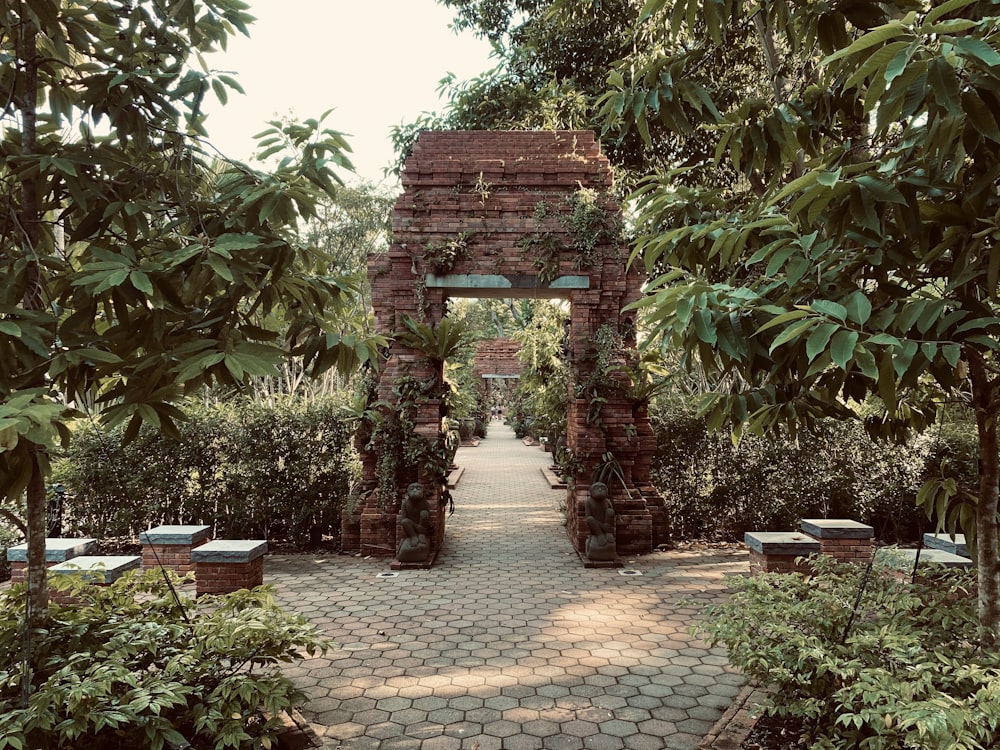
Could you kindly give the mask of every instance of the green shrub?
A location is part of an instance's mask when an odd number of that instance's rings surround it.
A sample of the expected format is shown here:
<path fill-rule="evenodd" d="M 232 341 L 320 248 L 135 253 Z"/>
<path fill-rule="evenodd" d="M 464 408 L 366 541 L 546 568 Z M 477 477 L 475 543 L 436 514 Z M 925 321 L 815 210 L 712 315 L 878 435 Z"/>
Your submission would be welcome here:
<path fill-rule="evenodd" d="M 141 575 L 129 574 L 107 588 L 62 580 L 56 583 L 81 601 L 74 607 L 51 606 L 49 627 L 30 634 L 35 657 L 27 705 L 22 702 L 24 622 L 24 585 L 0 594 L 0 750 L 128 750 L 182 746 L 185 740 L 198 748 L 271 748 L 281 713 L 300 702 L 304 696 L 280 672 L 280 666 L 330 647 L 302 617 L 285 614 L 276 604 L 268 586 L 221 596 L 180 599 L 189 621 L 185 620 L 158 570 Z"/>
<path fill-rule="evenodd" d="M 694 401 L 674 398 L 655 401 L 650 417 L 659 442 L 651 473 L 652 481 L 666 498 L 673 535 L 681 538 L 714 537 L 740 540 L 745 531 L 795 529 L 802 517 L 845 517 L 871 524 L 880 539 L 892 542 L 915 540 L 926 523 L 914 502 L 922 482 L 939 471 L 943 458 L 946 471 L 964 481 L 975 481 L 974 427 L 952 422 L 948 428 L 921 435 L 906 446 L 872 442 L 861 424 L 829 420 L 819 424 L 815 433 L 803 433 L 795 440 L 779 436 L 745 436 L 737 447 L 726 433 L 709 433 L 704 420 L 696 416 Z"/>
<path fill-rule="evenodd" d="M 9 547 L 19 544 L 23 541 L 23 536 L 18 530 L 10 528 L 0 521 L 0 582 L 8 580 L 11 574 L 11 566 L 7 559 L 7 551 Z"/>
<path fill-rule="evenodd" d="M 854 608 L 866 569 L 820 557 L 815 577 L 777 573 L 729 580 L 734 593 L 726 603 L 709 606 L 701 631 L 712 645 L 726 644 L 730 661 L 752 679 L 775 689 L 767 713 L 801 719 L 808 746 L 814 750 L 888 750 L 899 748 L 966 750 L 993 747 L 1000 741 L 1000 652 L 979 648 L 973 573 L 942 571 L 929 584 L 911 583 L 893 576 L 888 568 L 874 568 L 855 613 Z"/>
<path fill-rule="evenodd" d="M 340 514 L 360 469 L 352 444 L 352 427 L 336 401 L 307 404 L 288 401 L 269 406 L 243 400 L 208 406 L 189 404 L 186 409 L 189 419 L 179 425 L 180 440 L 169 439 L 150 429 L 143 429 L 135 441 L 121 445 L 122 432 L 85 424 L 77 430 L 70 451 L 56 464 L 55 477 L 67 487 L 66 519 L 71 531 L 101 538 L 134 535 L 160 523 L 196 523 L 213 525 L 217 537 L 283 538 L 304 546 L 317 543 L 324 534 L 338 533 Z"/>

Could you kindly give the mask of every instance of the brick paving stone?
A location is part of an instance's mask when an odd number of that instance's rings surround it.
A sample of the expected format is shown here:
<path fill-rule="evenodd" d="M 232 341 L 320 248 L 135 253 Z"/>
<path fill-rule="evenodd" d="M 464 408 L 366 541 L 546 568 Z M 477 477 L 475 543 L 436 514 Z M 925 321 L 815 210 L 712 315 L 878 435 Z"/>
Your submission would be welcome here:
<path fill-rule="evenodd" d="M 265 566 L 266 581 L 275 585 L 281 604 L 304 615 L 341 648 L 289 667 L 286 673 L 308 697 L 302 710 L 321 736 L 335 740 L 346 750 L 680 750 L 695 748 L 746 682 L 729 665 L 723 649 L 710 648 L 687 632 L 703 605 L 725 598 L 724 575 L 745 573 L 748 556 L 738 549 L 661 551 L 627 562 L 644 575 L 626 578 L 613 569 L 584 569 L 565 533 L 559 508 L 566 491 L 551 490 L 541 474 L 551 455 L 522 444 L 505 425 L 493 421 L 488 438 L 477 447 L 461 447 L 456 460 L 466 470 L 453 494 L 457 511 L 448 521 L 445 544 L 432 570 L 401 570 L 395 578 L 375 578 L 387 569 L 386 561 L 345 556 L 271 556 Z"/>

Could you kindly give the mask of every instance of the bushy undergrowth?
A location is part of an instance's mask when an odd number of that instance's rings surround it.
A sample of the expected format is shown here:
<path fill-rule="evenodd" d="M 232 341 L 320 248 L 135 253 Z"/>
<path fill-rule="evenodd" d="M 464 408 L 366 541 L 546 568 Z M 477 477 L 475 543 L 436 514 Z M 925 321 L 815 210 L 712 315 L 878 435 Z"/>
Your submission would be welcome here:
<path fill-rule="evenodd" d="M 68 530 L 100 538 L 133 535 L 161 523 L 193 523 L 214 525 L 216 537 L 285 538 L 303 546 L 317 543 L 323 535 L 338 532 L 340 514 L 360 468 L 351 441 L 352 429 L 338 404 L 331 401 L 308 405 L 294 401 L 270 406 L 244 400 L 208 406 L 189 404 L 186 409 L 189 419 L 179 424 L 180 440 L 168 438 L 145 428 L 135 441 L 121 445 L 122 432 L 84 424 L 77 430 L 70 451 L 56 464 L 56 477 L 68 490 L 65 511 Z"/>
<path fill-rule="evenodd" d="M 836 563 L 829 558 L 819 558 L 816 575 L 770 574 L 728 580 L 735 593 L 726 603 L 709 607 L 700 630 L 714 646 L 722 642 L 729 650 L 729 660 L 753 680 L 775 689 L 767 712 L 802 720 L 807 744 L 813 750 L 892 750 L 912 747 L 927 750 L 979 750 L 1000 744 L 1000 651 L 979 647 L 973 572 L 941 571 L 929 584 L 914 583 L 895 577 L 888 568 L 873 569 L 856 613 L 854 607 L 865 570 L 862 566 Z"/>
<path fill-rule="evenodd" d="M 780 530 L 796 528 L 801 517 L 843 517 L 871 524 L 879 538 L 891 542 L 913 541 L 926 523 L 914 502 L 922 482 L 944 469 L 961 484 L 975 483 L 975 429 L 958 423 L 917 437 L 907 446 L 872 442 L 860 424 L 831 421 L 821 424 L 816 433 L 801 433 L 796 440 L 778 436 L 745 436 L 737 447 L 726 432 L 710 433 L 691 401 L 672 399 L 655 403 L 650 416 L 659 444 L 652 468 L 652 481 L 666 498 L 672 533 L 679 538 L 709 537 L 740 540 L 745 531 Z"/>
<path fill-rule="evenodd" d="M 303 696 L 280 671 L 280 665 L 330 647 L 304 619 L 282 612 L 267 587 L 221 596 L 181 599 L 190 622 L 185 621 L 158 570 L 141 575 L 128 575 L 108 587 L 68 583 L 66 589 L 81 601 L 69 608 L 51 604 L 49 627 L 30 633 L 35 657 L 27 703 L 23 703 L 24 588 L 20 585 L 0 594 L 0 750 L 132 750 L 190 746 L 199 750 L 231 748 L 269 748 L 280 724 L 279 714 L 300 702 Z"/>
<path fill-rule="evenodd" d="M 0 581 L 4 581 L 10 578 L 11 572 L 10 564 L 7 559 L 7 552 L 8 548 L 21 542 L 22 538 L 20 532 L 7 526 L 0 519 Z"/>

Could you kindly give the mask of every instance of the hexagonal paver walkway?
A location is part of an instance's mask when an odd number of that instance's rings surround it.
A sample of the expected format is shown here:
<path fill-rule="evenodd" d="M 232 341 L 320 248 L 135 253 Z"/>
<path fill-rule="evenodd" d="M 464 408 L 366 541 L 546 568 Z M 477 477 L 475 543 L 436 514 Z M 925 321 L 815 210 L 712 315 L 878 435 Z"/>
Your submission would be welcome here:
<path fill-rule="evenodd" d="M 638 574 L 622 575 L 619 569 L 583 569 L 564 530 L 560 508 L 566 492 L 550 489 L 540 470 L 551 458 L 537 447 L 525 447 L 504 424 L 492 422 L 489 437 L 476 448 L 461 448 L 457 460 L 466 470 L 455 493 L 456 512 L 449 520 L 444 548 L 433 570 L 403 570 L 393 577 L 378 577 L 389 572 L 388 560 L 311 556 L 271 557 L 266 563 L 266 581 L 276 585 L 282 602 L 323 628 L 340 646 L 323 657 L 309 659 L 286 670 L 309 696 L 302 711 L 330 746 L 353 749 L 472 750 L 643 750 L 696 748 L 741 689 L 745 680 L 729 666 L 723 649 L 710 649 L 688 632 L 704 604 L 725 596 L 722 576 L 748 570 L 745 552 L 713 549 L 661 552 L 625 562 Z"/>

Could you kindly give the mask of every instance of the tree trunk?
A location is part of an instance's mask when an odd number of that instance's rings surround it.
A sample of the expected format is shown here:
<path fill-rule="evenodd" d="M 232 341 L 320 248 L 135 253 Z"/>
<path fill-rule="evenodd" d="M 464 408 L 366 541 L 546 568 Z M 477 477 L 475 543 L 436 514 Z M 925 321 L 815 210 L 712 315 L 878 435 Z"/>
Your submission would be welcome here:
<path fill-rule="evenodd" d="M 27 492 L 27 547 L 28 620 L 31 627 L 43 627 L 48 619 L 48 592 L 45 556 L 46 518 L 46 501 L 45 480 L 38 454 L 45 448 L 29 442 L 25 459 L 30 462 L 31 471 Z M 41 310 L 45 308 L 39 259 L 42 254 L 40 239 L 41 210 L 39 204 L 40 181 L 38 177 L 27 177 L 22 184 L 22 203 L 20 213 L 20 221 L 22 248 L 27 264 L 28 282 L 23 301 L 26 310 Z M 23 87 L 21 95 L 22 140 L 24 156 L 29 159 L 37 153 L 38 71 L 37 30 L 33 22 L 22 16 L 18 36 L 18 58 L 23 68 Z M 45 381 L 40 372 L 35 382 L 29 383 L 29 387 L 44 387 Z"/>
<path fill-rule="evenodd" d="M 48 618 L 48 601 L 47 569 L 45 556 L 46 522 L 46 493 L 45 480 L 37 454 L 39 447 L 32 445 L 30 450 L 31 476 L 27 489 L 27 577 L 28 595 L 27 602 L 29 627 L 40 628 L 46 625 Z"/>
<path fill-rule="evenodd" d="M 981 355 L 974 353 L 969 358 L 970 376 L 972 388 L 972 402 L 978 430 L 980 467 L 979 478 L 979 493 L 976 509 L 976 536 L 978 583 L 978 604 L 982 644 L 989 648 L 1000 641 L 1000 550 L 998 534 L 998 499 L 1000 495 L 1000 444 L 998 440 L 997 420 L 1000 415 L 1000 401 L 997 382 L 993 381 Z"/>

